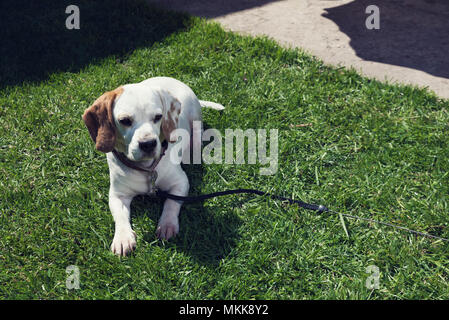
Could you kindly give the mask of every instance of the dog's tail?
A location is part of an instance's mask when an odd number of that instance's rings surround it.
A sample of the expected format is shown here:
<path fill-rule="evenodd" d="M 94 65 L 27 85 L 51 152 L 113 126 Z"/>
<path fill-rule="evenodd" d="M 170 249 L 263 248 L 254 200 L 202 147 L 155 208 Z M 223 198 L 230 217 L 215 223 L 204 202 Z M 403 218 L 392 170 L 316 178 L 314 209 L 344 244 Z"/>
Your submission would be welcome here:
<path fill-rule="evenodd" d="M 223 110 L 225 107 L 220 104 L 208 101 L 199 100 L 199 102 L 202 107 L 207 107 L 216 110 Z"/>

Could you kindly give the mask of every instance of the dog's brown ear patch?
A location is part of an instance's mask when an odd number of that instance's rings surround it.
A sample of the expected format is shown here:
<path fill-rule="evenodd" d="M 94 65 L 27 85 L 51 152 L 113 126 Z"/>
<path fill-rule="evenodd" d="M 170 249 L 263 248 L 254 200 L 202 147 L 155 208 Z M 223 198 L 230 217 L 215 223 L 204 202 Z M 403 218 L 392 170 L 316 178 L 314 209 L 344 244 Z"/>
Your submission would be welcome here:
<path fill-rule="evenodd" d="M 166 90 L 161 88 L 157 88 L 156 92 L 158 93 L 160 98 L 163 109 L 163 115 L 161 125 L 161 131 L 163 135 L 167 141 L 173 143 L 177 141 L 175 137 L 171 138 L 171 134 L 173 130 L 174 130 L 178 127 L 178 123 L 179 115 L 181 111 L 181 104 L 179 100 L 173 96 L 170 92 Z"/>
<path fill-rule="evenodd" d="M 107 153 L 112 151 L 114 147 L 116 138 L 115 133 L 115 126 L 113 116 L 113 104 L 116 98 L 117 98 L 123 93 L 123 88 L 120 87 L 116 89 L 105 93 L 96 100 L 90 107 L 86 109 L 82 117 L 93 141 L 95 142 L 97 150 Z"/>
<path fill-rule="evenodd" d="M 173 98 L 170 103 L 170 106 L 166 109 L 168 109 L 162 120 L 161 126 L 162 132 L 165 137 L 168 141 L 172 143 L 176 142 L 176 139 L 171 139 L 170 135 L 172 131 L 176 129 L 178 125 L 178 121 L 179 115 L 181 108 L 181 103 L 175 98 Z"/>

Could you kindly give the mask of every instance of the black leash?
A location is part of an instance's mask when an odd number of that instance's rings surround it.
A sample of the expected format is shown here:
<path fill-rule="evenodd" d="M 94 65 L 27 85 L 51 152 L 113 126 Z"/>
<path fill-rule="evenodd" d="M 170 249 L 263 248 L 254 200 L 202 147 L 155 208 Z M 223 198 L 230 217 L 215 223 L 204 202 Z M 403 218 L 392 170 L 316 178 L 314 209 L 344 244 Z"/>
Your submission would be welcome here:
<path fill-rule="evenodd" d="M 215 197 L 227 195 L 243 193 L 256 194 L 261 196 L 266 195 L 278 200 L 287 201 L 291 204 L 296 204 L 303 208 L 320 212 L 329 211 L 329 209 L 321 205 L 309 204 L 301 201 L 270 194 L 258 190 L 250 189 L 239 189 L 229 190 L 202 195 L 187 197 L 179 196 L 170 194 L 164 191 L 158 189 L 155 194 L 158 196 L 180 201 L 189 202 L 194 202 L 201 201 Z"/>
<path fill-rule="evenodd" d="M 273 199 L 284 201 L 287 201 L 291 204 L 296 204 L 302 208 L 319 212 L 319 213 L 328 212 L 352 219 L 361 220 L 368 222 L 375 223 L 391 227 L 421 236 L 449 242 L 449 239 L 421 232 L 397 225 L 372 219 L 337 212 L 329 209 L 323 205 L 309 204 L 302 201 L 288 198 L 263 192 L 258 190 L 250 189 L 238 189 L 222 191 L 203 195 L 193 196 L 177 196 L 158 189 L 156 192 L 156 196 L 163 198 L 186 202 L 191 202 L 204 201 L 204 200 L 220 196 L 243 193 L 254 194 L 262 196 L 268 196 Z"/>
<path fill-rule="evenodd" d="M 160 157 L 152 164 L 150 168 L 143 168 L 139 166 L 114 149 L 113 153 L 116 158 L 127 166 L 135 170 L 147 172 L 152 175 L 150 186 L 151 193 L 156 189 L 156 195 L 163 198 L 168 198 L 174 200 L 186 202 L 192 202 L 203 201 L 215 197 L 227 195 L 244 193 L 260 195 L 261 196 L 268 196 L 275 200 L 287 201 L 291 204 L 296 204 L 304 209 L 316 211 L 320 213 L 324 212 L 328 212 L 339 215 L 346 233 L 347 231 L 342 217 L 345 217 L 380 224 L 398 229 L 421 236 L 449 242 L 449 239 L 444 238 L 413 230 L 402 226 L 367 218 L 345 214 L 333 211 L 322 205 L 309 204 L 302 201 L 271 194 L 252 189 L 237 189 L 218 192 L 196 196 L 177 196 L 166 192 L 155 188 L 155 183 L 157 176 L 155 168 L 164 155 L 168 145 L 167 141 L 165 140 L 162 145 L 162 151 Z"/>

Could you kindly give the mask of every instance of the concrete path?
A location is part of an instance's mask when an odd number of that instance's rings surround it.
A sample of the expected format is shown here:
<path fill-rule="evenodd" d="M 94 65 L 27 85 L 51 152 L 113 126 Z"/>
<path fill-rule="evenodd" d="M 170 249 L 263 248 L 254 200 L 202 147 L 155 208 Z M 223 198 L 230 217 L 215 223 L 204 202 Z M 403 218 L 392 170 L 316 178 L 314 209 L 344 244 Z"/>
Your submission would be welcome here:
<path fill-rule="evenodd" d="M 192 0 L 188 1 L 176 0 L 148 0 L 167 8 L 213 19 L 219 22 L 227 29 L 245 34 L 256 35 L 263 34 L 275 39 L 283 45 L 299 47 L 321 59 L 328 64 L 353 67 L 367 76 L 392 82 L 409 83 L 422 87 L 427 87 L 443 98 L 449 98 L 449 0 L 286 0 Z M 365 12 L 368 5 L 376 5 L 380 10 L 380 29 L 368 30 L 365 22 L 370 15 Z"/>

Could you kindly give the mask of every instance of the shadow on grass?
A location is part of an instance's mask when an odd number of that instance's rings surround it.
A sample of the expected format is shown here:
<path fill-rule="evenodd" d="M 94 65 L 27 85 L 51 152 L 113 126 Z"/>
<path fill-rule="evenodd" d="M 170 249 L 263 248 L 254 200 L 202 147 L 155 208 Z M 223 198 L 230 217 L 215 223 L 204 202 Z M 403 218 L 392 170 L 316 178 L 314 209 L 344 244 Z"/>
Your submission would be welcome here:
<path fill-rule="evenodd" d="M 234 213 L 219 214 L 204 206 L 204 202 L 183 203 L 180 214 L 180 233 L 174 238 L 169 240 L 168 244 L 183 252 L 197 261 L 202 264 L 212 266 L 218 265 L 221 259 L 225 258 L 236 244 L 239 238 L 238 229 L 241 224 L 240 220 Z M 164 200 L 145 196 L 138 196 L 133 200 L 132 207 L 133 215 L 147 215 L 154 221 L 156 226 L 162 212 Z M 189 177 L 190 189 L 189 195 L 201 194 L 201 190 L 203 171 L 203 165 L 185 165 L 184 169 Z M 147 242 L 151 242 L 155 240 L 155 230 L 148 230 L 142 239 Z M 158 245 L 162 245 L 161 241 Z"/>
<path fill-rule="evenodd" d="M 121 59 L 138 47 L 147 47 L 177 31 L 186 29 L 189 23 L 189 17 L 182 14 L 162 11 L 142 0 L 131 1 L 127 0 L 79 0 L 75 1 L 23 0 L 2 0 L 0 4 L 0 30 L 2 30 L 2 43 L 0 47 L 0 88 L 10 85 L 17 85 L 25 81 L 38 81 L 45 80 L 53 72 L 77 72 L 89 64 L 105 57 L 114 56 Z M 66 19 L 71 15 L 66 13 L 66 7 L 72 4 L 78 5 L 80 13 L 80 30 L 70 30 L 66 28 Z"/>

